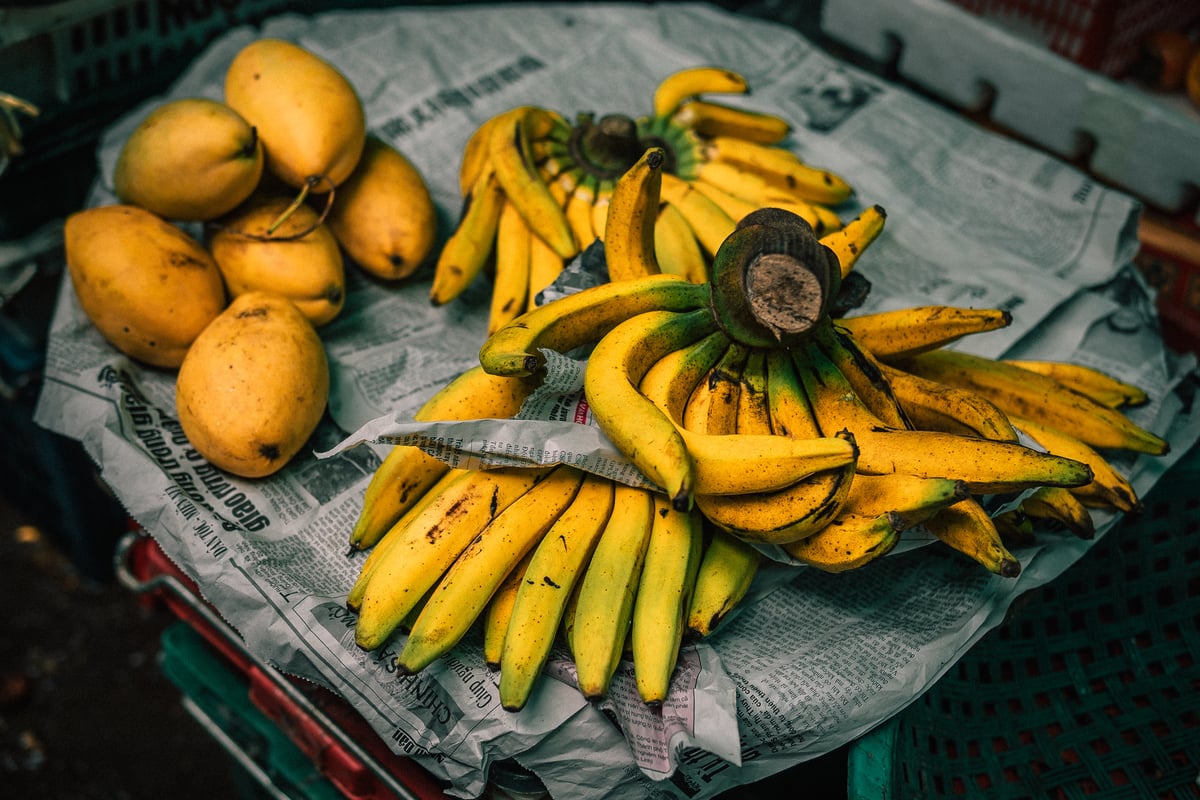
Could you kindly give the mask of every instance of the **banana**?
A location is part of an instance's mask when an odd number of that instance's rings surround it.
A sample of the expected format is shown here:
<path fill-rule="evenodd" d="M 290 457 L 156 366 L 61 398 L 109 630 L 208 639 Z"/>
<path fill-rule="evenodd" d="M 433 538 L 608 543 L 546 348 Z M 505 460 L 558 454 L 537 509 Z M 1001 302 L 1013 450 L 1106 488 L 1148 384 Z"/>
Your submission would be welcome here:
<path fill-rule="evenodd" d="M 534 106 L 522 106 L 504 113 L 493 127 L 488 141 L 490 162 L 506 198 L 517 207 L 531 229 L 541 238 L 564 260 L 576 254 L 575 240 L 561 204 L 555 200 L 547 185 L 540 177 L 529 153 L 530 131 L 533 126 L 549 124 L 547 117 L 549 112 Z"/>
<path fill-rule="evenodd" d="M 444 244 L 436 262 L 430 293 L 430 301 L 436 305 L 443 305 L 458 297 L 483 269 L 492 253 L 505 196 L 493 169 L 484 168 L 464 200 L 464 205 L 458 225 Z"/>
<path fill-rule="evenodd" d="M 733 220 L 737 222 L 760 206 L 744 198 L 735 195 L 709 182 L 700 180 L 690 181 L 690 186 L 712 201 Z M 812 224 L 816 223 L 817 218 L 814 213 L 811 219 L 805 219 Z"/>
<path fill-rule="evenodd" d="M 1070 362 L 1039 360 L 1002 359 L 1005 363 L 1047 376 L 1105 405 L 1115 408 L 1139 406 L 1148 402 L 1149 398 L 1145 391 L 1139 387 L 1116 378 L 1098 369 Z"/>
<path fill-rule="evenodd" d="M 698 511 L 676 511 L 664 495 L 655 494 L 651 528 L 631 616 L 630 645 L 637 689 L 642 701 L 655 707 L 664 703 L 677 661 L 686 622 L 685 618 L 701 557 L 703 540 L 703 523 Z"/>
<path fill-rule="evenodd" d="M 682 69 L 671 74 L 660 81 L 653 94 L 653 114 L 659 117 L 669 117 L 685 102 L 699 95 L 712 93 L 723 94 L 744 94 L 749 92 L 749 87 L 744 77 L 736 72 L 718 67 L 708 65 Z"/>
<path fill-rule="evenodd" d="M 528 551 L 564 517 L 582 482 L 583 472 L 572 467 L 560 465 L 494 517 L 469 543 L 447 569 L 413 624 L 397 659 L 397 667 L 402 673 L 415 674 L 456 645 L 480 616 L 499 587 Z"/>
<path fill-rule="evenodd" d="M 615 189 L 615 180 L 611 178 L 605 178 L 600 181 L 597 192 L 597 198 L 592 207 L 591 214 L 592 227 L 596 237 L 602 241 L 605 239 L 609 211 L 611 207 L 612 194 Z"/>
<path fill-rule="evenodd" d="M 491 171 L 489 145 L 492 130 L 501 115 L 496 115 L 486 120 L 475 129 L 463 147 L 459 172 L 459 185 L 460 195 L 465 198 L 469 196 L 484 171 Z"/>
<path fill-rule="evenodd" d="M 716 253 L 725 239 L 735 229 L 735 221 L 715 203 L 697 190 L 688 182 L 666 171 L 662 176 L 661 195 L 663 201 L 672 205 L 678 210 L 688 223 L 695 237 L 706 254 L 711 257 Z"/>
<path fill-rule="evenodd" d="M 533 235 L 531 238 L 529 264 L 528 293 L 526 300 L 526 310 L 537 307 L 537 297 L 543 290 L 554 282 L 561 273 L 565 263 L 561 256 L 539 236 Z"/>
<path fill-rule="evenodd" d="M 805 200 L 825 205 L 837 205 L 850 199 L 854 194 L 852 186 L 841 176 L 829 170 L 818 168 L 806 163 L 786 148 L 763 145 L 743 138 L 717 135 L 706 140 L 701 154 L 710 161 L 733 164 L 761 175 L 769 182 Z"/>
<path fill-rule="evenodd" d="M 899 429 L 885 425 L 860 400 L 846 379 L 814 344 L 793 353 L 793 361 L 821 430 L 828 435 L 844 429 L 853 433 L 858 449 L 858 472 L 873 474 L 904 473 L 928 477 L 953 477 L 964 481 L 974 494 L 1005 493 L 1043 485 L 1081 486 L 1091 481 L 1093 472 L 1086 464 L 1068 458 L 1041 452 L 1015 443 L 990 440 L 935 431 Z"/>
<path fill-rule="evenodd" d="M 838 573 L 860 568 L 891 551 L 899 540 L 899 522 L 893 514 L 887 513 L 869 517 L 845 513 L 841 513 L 818 532 L 808 537 L 781 545 L 786 553 L 802 563 L 826 572 Z"/>
<path fill-rule="evenodd" d="M 556 526 L 551 535 L 543 537 L 533 550 L 523 579 L 516 592 L 510 617 L 518 621 L 507 628 L 500 659 L 499 693 L 502 706 L 508 711 L 517 711 L 524 707 L 548 657 L 560 626 L 564 622 L 569 600 L 573 597 L 598 541 L 614 511 L 614 485 L 612 481 L 589 474 L 584 480 L 571 507 L 569 521 Z"/>
<path fill-rule="evenodd" d="M 546 471 L 521 468 L 466 472 L 453 481 L 403 527 L 389 531 L 387 538 L 396 537 L 373 569 L 363 595 L 355 630 L 356 644 L 367 650 L 377 648 L 385 641 L 478 533 L 512 502 L 527 492 Z"/>
<path fill-rule="evenodd" d="M 708 184 L 756 208 L 771 206 L 774 199 L 781 199 L 786 196 L 777 187 L 772 187 L 764 177 L 758 173 L 744 169 L 737 165 L 718 161 L 700 161 L 696 165 L 692 182 L 696 184 Z"/>
<path fill-rule="evenodd" d="M 685 410 L 689 399 L 695 389 L 709 374 L 729 348 L 731 342 L 719 331 L 715 331 L 695 343 L 671 352 L 654 363 L 646 372 L 639 384 L 639 391 L 658 406 L 669 418 L 682 425 Z"/>
<path fill-rule="evenodd" d="M 759 348 L 751 348 L 740 379 L 736 408 L 735 431 L 740 434 L 750 434 L 763 435 L 772 433 L 771 421 L 767 391 L 767 350 Z"/>
<path fill-rule="evenodd" d="M 1017 577 L 1021 571 L 1021 564 L 1006 547 L 994 521 L 976 498 L 970 497 L 942 509 L 922 523 L 923 527 L 943 543 L 972 559 L 994 574 L 1004 577 Z"/>
<path fill-rule="evenodd" d="M 771 430 L 774 434 L 794 438 L 817 438 L 822 434 L 788 352 L 781 349 L 771 349 L 767 357 L 767 396 Z"/>
<path fill-rule="evenodd" d="M 797 439 L 769 434 L 703 434 L 683 428 L 677 428 L 694 465 L 694 490 L 696 494 L 723 495 L 770 492 L 788 487 L 807 477 L 827 470 L 838 469 L 854 462 L 857 455 L 857 448 L 852 437 L 835 435 L 811 439 Z"/>
<path fill-rule="evenodd" d="M 1071 488 L 1072 493 L 1089 507 L 1108 508 L 1124 512 L 1138 512 L 1142 510 L 1142 504 L 1135 489 L 1125 476 L 1115 469 L 1112 464 L 1093 448 L 1075 437 L 1044 423 L 1021 417 L 1013 417 L 1013 424 L 1030 437 L 1039 445 L 1050 452 L 1088 464 L 1093 474 L 1093 480 L 1085 485 Z"/>
<path fill-rule="evenodd" d="M 411 445 L 397 445 L 389 452 L 372 477 L 365 491 L 362 509 L 350 536 L 350 547 L 365 549 L 374 545 L 393 525 L 396 521 L 449 467 L 443 462 Z M 437 391 L 413 414 L 416 421 L 507 418 L 515 415 L 537 383 L 527 379 L 516 380 L 488 375 L 477 365 L 465 371 Z"/>
<path fill-rule="evenodd" d="M 929 380 L 883 364 L 879 364 L 903 412 L 916 428 L 971 435 L 994 440 L 1015 442 L 1019 439 L 1009 417 L 989 400 L 976 392 Z"/>
<path fill-rule="evenodd" d="M 644 312 L 654 310 L 684 311 L 707 307 L 708 286 L 693 284 L 675 275 L 656 275 L 641 279 L 614 283 L 607 282 L 558 299 L 552 303 L 532 309 L 488 337 L 480 351 L 480 365 L 489 373 L 502 376 L 529 376 L 538 371 L 545 362 L 538 350 L 542 348 L 565 352 L 596 341 L 619 323 Z"/>
<path fill-rule="evenodd" d="M 605 696 L 622 655 L 631 623 L 633 609 L 652 526 L 654 502 L 649 491 L 618 484 L 614 487 L 613 511 L 602 533 L 580 582 L 573 615 L 569 623 L 571 648 L 576 666 L 579 689 L 587 699 L 597 699 Z"/>
<path fill-rule="evenodd" d="M 842 510 L 855 480 L 855 461 L 851 459 L 841 466 L 817 471 L 779 490 L 721 495 L 696 494 L 696 505 L 709 521 L 745 541 L 766 544 L 788 544 L 816 534 L 837 517 Z"/>
<path fill-rule="evenodd" d="M 592 224 L 592 206 L 595 201 L 598 183 L 595 176 L 584 173 L 570 194 L 565 207 L 565 213 L 575 239 L 577 252 L 586 249 L 597 237 Z"/>
<path fill-rule="evenodd" d="M 534 552 L 532 547 L 521 560 L 510 571 L 487 604 L 483 614 L 483 650 L 485 662 L 491 670 L 499 670 L 503 654 L 504 644 L 510 622 L 513 617 L 516 596 L 519 588 L 525 579 L 526 570 Z"/>
<path fill-rule="evenodd" d="M 736 432 L 736 415 L 741 375 L 750 351 L 746 346 L 731 341 L 724 354 L 700 382 L 695 385 L 690 393 L 682 414 L 682 427 L 687 430 L 705 434 L 731 434 Z"/>
<path fill-rule="evenodd" d="M 708 279 L 708 262 L 689 225 L 676 206 L 669 204 L 662 204 L 659 209 L 657 220 L 654 228 L 655 256 L 661 272 L 680 276 L 693 283 L 705 283 Z"/>
<path fill-rule="evenodd" d="M 1089 540 L 1095 536 L 1095 524 L 1086 506 L 1070 490 L 1059 487 L 1040 487 L 1021 500 L 1019 508 L 1029 518 L 1063 526 L 1079 538 Z"/>
<path fill-rule="evenodd" d="M 888 377 L 870 352 L 861 346 L 848 331 L 827 323 L 818 326 L 815 341 L 825 355 L 845 378 L 862 402 L 886 425 L 896 428 L 912 428 L 913 424 L 897 399 Z"/>
<path fill-rule="evenodd" d="M 687 631 L 702 638 L 709 636 L 744 598 L 752 585 L 763 558 L 760 552 L 751 545 L 721 529 L 715 528 L 710 531 L 695 581 L 687 615 Z"/>
<path fill-rule="evenodd" d="M 864 209 L 841 228 L 823 234 L 820 239 L 821 243 L 833 251 L 841 267 L 843 278 L 850 273 L 863 253 L 878 237 L 884 228 L 886 220 L 886 211 L 882 206 L 875 204 Z"/>
<path fill-rule="evenodd" d="M 531 241 L 534 235 L 512 203 L 505 203 L 498 222 L 495 249 L 496 254 L 488 324 L 488 334 L 502 327 L 525 311 L 529 292 Z"/>
<path fill-rule="evenodd" d="M 896 361 L 895 366 L 937 381 L 973 390 L 985 396 L 1011 416 L 1020 416 L 1051 425 L 1095 448 L 1127 450 L 1152 455 L 1163 455 L 1169 451 L 1169 442 L 1139 426 L 1122 413 L 1068 387 L 1055 379 L 1000 361 L 955 350 L 934 350 Z"/>
<path fill-rule="evenodd" d="M 850 332 L 859 343 L 878 358 L 887 361 L 905 358 L 944 347 L 969 335 L 992 331 L 1008 327 L 1012 321 L 1011 313 L 1001 309 L 978 309 L 941 305 L 924 305 L 838 318 L 835 325 Z"/>
<path fill-rule="evenodd" d="M 695 474 L 695 466 L 679 429 L 673 421 L 638 389 L 641 379 L 655 361 L 712 333 L 717 328 L 707 308 L 689 312 L 649 311 L 620 323 L 597 342 L 588 360 L 584 378 L 584 393 L 594 420 L 617 448 L 653 483 L 668 495 L 677 509 L 684 510 L 691 508 Z"/>
<path fill-rule="evenodd" d="M 792 130 L 791 123 L 776 115 L 744 109 L 717 102 L 692 99 L 680 105 L 677 111 L 670 118 L 672 124 L 693 130 L 704 137 L 725 136 L 747 140 L 763 144 L 777 144 L 785 139 Z"/>
<path fill-rule="evenodd" d="M 899 473 L 875 475 L 861 473 L 856 475 L 843 507 L 845 512 L 867 517 L 890 512 L 894 515 L 894 523 L 901 531 L 927 519 L 940 509 L 958 502 L 970 496 L 969 489 L 963 481 L 952 478 L 918 476 Z"/>
<path fill-rule="evenodd" d="M 604 241 L 606 262 L 610 281 L 620 281 L 661 273 L 656 259 L 654 230 L 657 219 L 665 161 L 665 151 L 660 147 L 649 147 L 641 156 L 616 182 L 610 203 Z"/>
<path fill-rule="evenodd" d="M 1013 508 L 999 513 L 992 517 L 992 521 L 995 526 L 1001 542 L 1007 548 L 1012 548 L 1030 546 L 1036 543 L 1036 536 L 1032 518 L 1027 515 L 1019 508 Z"/>

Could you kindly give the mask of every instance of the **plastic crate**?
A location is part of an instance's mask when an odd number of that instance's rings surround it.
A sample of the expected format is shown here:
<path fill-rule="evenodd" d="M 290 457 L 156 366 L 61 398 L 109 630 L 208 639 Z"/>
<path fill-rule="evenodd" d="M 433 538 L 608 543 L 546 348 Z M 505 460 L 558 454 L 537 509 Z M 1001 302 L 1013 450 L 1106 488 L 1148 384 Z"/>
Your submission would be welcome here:
<path fill-rule="evenodd" d="M 1019 598 L 1006 622 L 986 635 L 924 695 L 891 720 L 855 742 L 848 757 L 848 797 L 919 800 L 938 798 L 1027 798 L 1031 800 L 1193 798 L 1200 796 L 1200 579 L 1200 501 L 1193 492 L 1200 475 L 1200 448 L 1193 448 L 1144 498 L 1145 512 L 1121 521 L 1075 564 L 1055 580 Z"/>
<path fill-rule="evenodd" d="M 1140 249 L 1133 260 L 1147 280 L 1158 292 L 1156 299 L 1165 343 L 1176 351 L 1200 354 L 1200 225 L 1189 219 L 1169 219 L 1147 212 L 1141 218 L 1139 229 Z"/>
<path fill-rule="evenodd" d="M 1182 30 L 1200 16 L 1200 5 L 1190 0 L 949 0 L 950 2 L 1044 46 L 1083 67 L 1114 77 L 1122 75 L 1140 56 L 1143 38 L 1150 33 L 1162 29 Z"/>

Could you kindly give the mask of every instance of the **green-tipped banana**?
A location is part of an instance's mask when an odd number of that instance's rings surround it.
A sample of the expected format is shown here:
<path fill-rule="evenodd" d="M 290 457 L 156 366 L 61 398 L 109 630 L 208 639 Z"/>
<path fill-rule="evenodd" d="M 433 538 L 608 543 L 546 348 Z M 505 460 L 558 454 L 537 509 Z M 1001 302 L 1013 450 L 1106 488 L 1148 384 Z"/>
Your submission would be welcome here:
<path fill-rule="evenodd" d="M 760 552 L 751 545 L 719 528 L 711 530 L 697 575 L 687 616 L 687 627 L 690 632 L 701 637 L 709 636 L 742 601 L 752 585 L 763 558 Z"/>

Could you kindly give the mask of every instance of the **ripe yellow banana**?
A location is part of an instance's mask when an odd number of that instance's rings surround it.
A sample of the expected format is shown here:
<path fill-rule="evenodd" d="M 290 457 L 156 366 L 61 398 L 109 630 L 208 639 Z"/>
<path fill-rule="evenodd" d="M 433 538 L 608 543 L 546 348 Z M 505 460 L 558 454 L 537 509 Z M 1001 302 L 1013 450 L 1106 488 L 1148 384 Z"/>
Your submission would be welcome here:
<path fill-rule="evenodd" d="M 714 66 L 699 66 L 679 70 L 669 75 L 658 84 L 653 95 L 653 113 L 657 116 L 663 117 L 672 115 L 684 102 L 703 94 L 746 94 L 750 89 L 744 77 L 734 71 Z"/>
<path fill-rule="evenodd" d="M 516 208 L 511 203 L 505 203 L 498 222 L 495 249 L 496 254 L 488 324 L 489 334 L 509 323 L 526 310 L 529 292 L 531 246 L 533 234 Z"/>
<path fill-rule="evenodd" d="M 1071 488 L 1071 492 L 1089 507 L 1106 508 L 1126 512 L 1139 512 L 1143 507 L 1135 489 L 1126 477 L 1095 449 L 1073 436 L 1044 423 L 1021 417 L 1013 417 L 1013 424 L 1030 437 L 1039 445 L 1050 452 L 1085 463 L 1090 467 L 1094 479 L 1085 485 Z"/>
<path fill-rule="evenodd" d="M 592 224 L 592 208 L 595 201 L 598 185 L 597 178 L 589 174 L 583 174 L 570 193 L 564 210 L 576 242 L 577 252 L 586 249 L 597 237 Z"/>
<path fill-rule="evenodd" d="M 623 653 L 631 622 L 633 609 L 652 526 L 654 504 L 651 492 L 619 484 L 614 487 L 613 511 L 602 533 L 580 582 L 573 615 L 570 622 L 570 644 L 577 671 L 579 689 L 587 699 L 597 699 L 605 696 Z"/>
<path fill-rule="evenodd" d="M 630 646 L 639 696 L 647 705 L 660 705 L 665 701 L 678 657 L 686 622 L 685 618 L 701 557 L 703 540 L 703 523 L 698 511 L 676 511 L 665 496 L 655 493 L 651 529 L 631 616 Z"/>
<path fill-rule="evenodd" d="M 741 375 L 736 408 L 735 431 L 740 434 L 754 434 L 758 435 L 771 434 L 772 430 L 767 389 L 767 350 L 760 348 L 751 348 Z"/>
<path fill-rule="evenodd" d="M 837 205 L 850 199 L 854 193 L 851 184 L 836 173 L 807 164 L 791 151 L 783 147 L 769 146 L 742 138 L 727 136 L 713 136 L 706 141 L 702 151 L 704 157 L 711 161 L 732 164 L 759 174 L 769 182 L 802 199 L 825 205 Z"/>
<path fill-rule="evenodd" d="M 483 651 L 485 662 L 489 668 L 495 670 L 499 669 L 503 655 L 504 643 L 512 616 L 518 589 L 525 579 L 525 574 L 534 550 L 530 549 L 505 578 L 488 603 L 483 613 Z"/>
<path fill-rule="evenodd" d="M 597 192 L 597 197 L 591 209 L 591 221 L 595 237 L 603 241 L 606 234 L 607 221 L 613 192 L 615 188 L 615 180 L 611 178 L 605 178 L 600 181 Z"/>
<path fill-rule="evenodd" d="M 924 305 L 838 318 L 836 325 L 850 332 L 863 347 L 885 361 L 898 359 L 941 348 L 966 336 L 1006 328 L 1012 323 L 1012 317 L 1008 311 L 991 308 L 979 309 L 941 305 Z"/>
<path fill-rule="evenodd" d="M 565 265 L 564 259 L 547 244 L 541 237 L 535 235 L 531 237 L 528 289 L 528 296 L 526 302 L 526 310 L 535 308 L 538 304 L 537 299 L 539 294 L 559 277 Z"/>
<path fill-rule="evenodd" d="M 703 308 L 691 312 L 649 311 L 620 323 L 597 342 L 588 360 L 584 378 L 584 393 L 594 419 L 616 448 L 623 454 L 653 483 L 668 495 L 677 509 L 684 510 L 691 508 L 696 471 L 688 449 L 675 423 L 638 389 L 642 377 L 653 364 L 668 353 L 691 344 L 717 329 L 709 309 Z"/>
<path fill-rule="evenodd" d="M 477 533 L 446 570 L 413 624 L 397 659 L 397 667 L 404 673 L 416 673 L 456 645 L 484 611 L 495 592 L 525 555 L 561 519 L 577 494 L 584 474 L 577 468 L 560 465 L 499 513 Z"/>
<path fill-rule="evenodd" d="M 855 477 L 844 506 L 844 511 L 862 516 L 875 516 L 889 512 L 894 513 L 894 524 L 902 530 L 924 521 L 942 508 L 971 496 L 967 485 L 960 480 L 944 477 L 931 477 L 894 473 L 875 475 L 859 473 Z"/>
<path fill-rule="evenodd" d="M 387 538 L 397 537 L 373 568 L 362 598 L 355 630 L 356 644 L 367 650 L 376 648 L 385 641 L 478 533 L 512 502 L 529 490 L 547 471 L 520 468 L 466 472 L 453 481 L 403 527 L 389 531 Z"/>
<path fill-rule="evenodd" d="M 862 254 L 878 237 L 883 230 L 886 220 L 886 212 L 882 206 L 875 204 L 864 209 L 841 228 L 824 233 L 819 241 L 833 251 L 841 267 L 843 279 L 852 270 Z"/>
<path fill-rule="evenodd" d="M 1017 577 L 1021 571 L 1021 564 L 1006 547 L 994 521 L 976 498 L 971 497 L 944 508 L 922 523 L 923 527 L 943 543 L 975 561 L 994 574 L 1004 577 Z"/>
<path fill-rule="evenodd" d="M 852 438 L 835 435 L 811 439 L 797 439 L 771 434 L 705 434 L 679 427 L 679 431 L 694 465 L 694 490 L 697 494 L 716 495 L 730 495 L 776 491 L 788 487 L 809 476 L 828 470 L 841 468 L 856 461 L 857 449 Z"/>
<path fill-rule="evenodd" d="M 936 430 L 1002 441 L 1018 442 L 1017 434 L 1008 416 L 989 400 L 975 392 L 933 381 L 881 364 L 882 371 L 887 378 L 901 408 L 915 428 L 927 430 Z"/>
<path fill-rule="evenodd" d="M 1096 448 L 1125 450 L 1153 455 L 1163 455 L 1169 451 L 1169 442 L 1136 424 L 1121 412 L 1067 387 L 1055 379 L 1000 361 L 955 350 L 934 350 L 896 361 L 896 366 L 937 381 L 973 390 L 985 396 L 1011 416 L 1019 416 L 1051 425 Z"/>
<path fill-rule="evenodd" d="M 698 191 L 688 182 L 670 173 L 664 173 L 662 177 L 661 194 L 663 201 L 672 205 L 678 210 L 688 223 L 696 239 L 709 257 L 715 255 L 725 238 L 734 230 L 735 221 L 713 201 Z"/>
<path fill-rule="evenodd" d="M 489 336 L 481 347 L 480 360 L 483 369 L 492 374 L 504 376 L 529 376 L 538 371 L 545 361 L 538 350 L 542 348 L 565 352 L 596 341 L 618 324 L 636 315 L 653 310 L 684 311 L 707 307 L 708 290 L 706 286 L 694 284 L 673 275 L 657 275 L 637 280 L 602 284 L 558 299 L 551 303 L 533 309 Z"/>
<path fill-rule="evenodd" d="M 792 557 L 806 565 L 828 572 L 838 573 L 860 568 L 891 551 L 899 540 L 899 524 L 894 515 L 887 513 L 871 517 L 841 513 L 817 533 L 803 539 L 783 544 L 781 548 Z"/>
<path fill-rule="evenodd" d="M 493 251 L 502 206 L 505 202 L 505 197 L 493 169 L 485 167 L 464 199 L 464 204 L 458 225 L 444 244 L 436 262 L 429 300 L 436 305 L 443 305 L 458 297 L 483 269 Z"/>
<path fill-rule="evenodd" d="M 534 106 L 522 106 L 507 112 L 493 126 L 488 142 L 490 162 L 506 198 L 517 207 L 531 229 L 565 260 L 576 253 L 575 241 L 561 203 L 556 201 L 534 165 L 529 151 L 530 127 L 550 124 L 546 117 L 550 112 Z"/>
<path fill-rule="evenodd" d="M 767 395 L 771 429 L 774 434 L 794 438 L 814 438 L 823 436 L 795 369 L 789 353 L 781 348 L 768 351 L 767 370 Z"/>
<path fill-rule="evenodd" d="M 414 446 L 396 445 L 389 453 L 375 472 L 364 493 L 363 505 L 350 537 L 350 547 L 365 549 L 374 545 L 400 517 L 450 467 Z M 516 380 L 489 375 L 477 366 L 466 370 L 431 396 L 413 416 L 416 421 L 507 418 L 515 415 L 537 383 L 527 379 Z"/>
<path fill-rule="evenodd" d="M 725 136 L 747 140 L 763 144 L 777 144 L 787 137 L 792 127 L 788 121 L 774 114 L 749 110 L 717 102 L 693 99 L 681 104 L 671 119 L 673 124 L 693 130 L 704 137 Z"/>
<path fill-rule="evenodd" d="M 650 367 L 639 384 L 639 391 L 654 403 L 675 422 L 682 425 L 684 412 L 690 397 L 695 389 L 709 374 L 729 348 L 730 342 L 721 331 L 715 331 L 695 343 L 669 353 Z"/>
<path fill-rule="evenodd" d="M 687 616 L 687 629 L 691 633 L 702 638 L 710 635 L 745 598 L 759 569 L 763 556 L 753 546 L 718 528 L 710 530 L 696 578 Z"/>
<path fill-rule="evenodd" d="M 1029 518 L 1064 527 L 1079 538 L 1090 540 L 1095 536 L 1095 524 L 1086 506 L 1068 489 L 1060 487 L 1040 487 L 1021 500 L 1019 508 Z"/>
<path fill-rule="evenodd" d="M 702 380 L 694 386 L 685 405 L 682 418 L 683 428 L 698 433 L 724 435 L 736 432 L 737 397 L 740 390 L 740 378 L 749 354 L 749 348 L 736 342 L 730 342 L 725 352 Z"/>
<path fill-rule="evenodd" d="M 761 206 L 744 198 L 734 195 L 712 183 L 700 180 L 690 181 L 690 186 L 712 201 L 733 220 L 737 222 Z M 812 224 L 817 223 L 817 218 L 814 213 L 811 219 L 805 219 Z"/>
<path fill-rule="evenodd" d="M 475 129 L 465 144 L 462 153 L 459 172 L 459 185 L 460 195 L 465 198 L 469 196 L 484 171 L 493 169 L 490 164 L 490 143 L 491 132 L 496 122 L 503 115 L 496 115 L 486 120 Z"/>
<path fill-rule="evenodd" d="M 819 325 L 815 339 L 824 354 L 847 381 L 866 407 L 886 425 L 896 428 L 912 428 L 913 424 L 897 399 L 887 376 L 870 352 L 861 346 L 848 331 L 827 323 Z"/>
<path fill-rule="evenodd" d="M 604 248 L 610 281 L 620 281 L 661 273 L 656 259 L 654 230 L 660 203 L 662 179 L 665 165 L 665 151 L 660 147 L 650 147 L 642 155 L 616 182 L 610 202 L 605 231 Z"/>
<path fill-rule="evenodd" d="M 670 204 L 662 204 L 659 209 L 657 221 L 654 228 L 655 256 L 661 272 L 680 276 L 689 281 L 698 284 L 706 282 L 708 278 L 708 263 L 700 246 L 686 220 L 675 206 Z"/>
<path fill-rule="evenodd" d="M 1139 387 L 1116 378 L 1098 369 L 1070 362 L 1039 360 L 1001 359 L 1006 363 L 1050 377 L 1076 391 L 1089 396 L 1098 402 L 1114 408 L 1119 408 L 1144 405 L 1149 399 L 1145 391 Z"/>
<path fill-rule="evenodd" d="M 526 577 L 517 588 L 511 615 L 518 622 L 507 629 L 500 660 L 499 694 L 502 706 L 509 711 L 517 711 L 524 707 L 540 675 L 572 597 L 597 543 L 614 510 L 614 483 L 610 480 L 589 474 L 584 480 L 565 520 L 548 536 L 543 537 L 533 550 L 525 573 Z"/>
<path fill-rule="evenodd" d="M 845 378 L 814 344 L 793 353 L 795 366 L 822 431 L 827 434 L 847 429 L 853 434 L 858 448 L 858 470 L 863 473 L 882 474 L 897 472 L 930 477 L 950 477 L 963 480 L 974 494 L 1005 493 L 1043 485 L 1081 486 L 1091 481 L 1093 472 L 1085 463 L 1038 451 L 1019 444 L 934 431 L 900 429 L 885 425 L 866 407 Z"/>

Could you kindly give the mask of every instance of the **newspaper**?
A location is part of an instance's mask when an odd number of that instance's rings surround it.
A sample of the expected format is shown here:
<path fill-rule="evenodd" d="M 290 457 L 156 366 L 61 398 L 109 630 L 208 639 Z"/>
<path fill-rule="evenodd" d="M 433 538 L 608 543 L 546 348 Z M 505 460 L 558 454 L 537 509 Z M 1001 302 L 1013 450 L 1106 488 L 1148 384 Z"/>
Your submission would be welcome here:
<path fill-rule="evenodd" d="M 428 267 L 402 286 L 383 286 L 350 269 L 345 312 L 321 331 L 333 376 L 329 412 L 306 449 L 283 471 L 260 481 L 235 478 L 209 465 L 188 445 L 174 414 L 174 374 L 137 365 L 107 345 L 85 317 L 67 280 L 62 281 L 50 333 L 38 424 L 81 442 L 130 516 L 151 534 L 258 656 L 280 669 L 328 687 L 346 699 L 396 753 L 412 757 L 462 798 L 481 795 L 492 761 L 515 757 L 561 798 L 705 798 L 828 753 L 888 719 L 914 700 L 1004 616 L 1014 597 L 1059 575 L 1092 543 L 1049 533 L 1017 552 L 1024 570 L 1018 579 L 1001 579 L 911 531 L 894 553 L 862 569 L 837 576 L 770 561 L 735 618 L 706 641 L 688 644 L 661 715 L 637 701 L 629 664 L 621 665 L 610 699 L 592 706 L 573 688 L 570 658 L 556 653 L 528 706 L 520 714 L 504 711 L 475 635 L 422 673 L 400 678 L 392 666 L 400 636 L 371 653 L 353 645 L 354 618 L 343 603 L 365 554 L 347 554 L 347 542 L 371 474 L 387 451 L 388 430 L 435 438 L 436 431 L 411 427 L 413 411 L 448 380 L 473 364 L 486 327 L 488 287 L 482 278 L 463 299 L 436 309 L 428 303 Z M 221 96 L 222 75 L 236 51 L 261 34 L 291 39 L 327 58 L 347 75 L 363 98 L 370 130 L 400 148 L 422 169 L 440 211 L 443 236 L 451 229 L 460 204 L 456 176 L 462 144 L 478 124 L 502 110 L 527 102 L 573 113 L 647 113 L 656 81 L 678 68 L 712 62 L 743 72 L 754 92 L 727 102 L 779 112 L 796 126 L 787 144 L 802 157 L 849 177 L 860 203 L 885 206 L 888 225 L 856 266 L 873 284 L 862 311 L 928 302 L 1011 309 L 1015 324 L 961 345 L 981 354 L 1062 358 L 1091 364 L 1147 388 L 1153 401 L 1130 415 L 1171 442 L 1171 456 L 1119 461 L 1143 495 L 1200 434 L 1200 420 L 1190 411 L 1196 361 L 1164 350 L 1149 289 L 1131 264 L 1139 206 L 1072 168 L 988 132 L 815 48 L 794 29 L 698 4 L 666 4 L 544 4 L 353 11 L 273 17 L 259 29 L 237 28 L 214 42 L 167 92 L 113 124 L 97 148 L 100 175 L 87 205 L 112 203 L 111 176 L 119 145 L 151 106 L 173 96 Z M 503 431 L 468 431 L 513 449 L 545 450 L 545 432 L 515 424 Z M 590 426 L 557 427 L 570 451 Z M 1117 519 L 1096 512 L 1101 536 Z"/>

